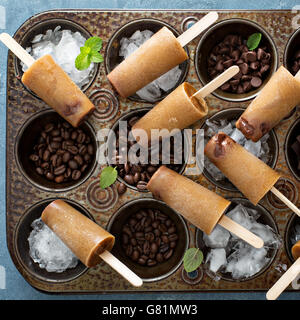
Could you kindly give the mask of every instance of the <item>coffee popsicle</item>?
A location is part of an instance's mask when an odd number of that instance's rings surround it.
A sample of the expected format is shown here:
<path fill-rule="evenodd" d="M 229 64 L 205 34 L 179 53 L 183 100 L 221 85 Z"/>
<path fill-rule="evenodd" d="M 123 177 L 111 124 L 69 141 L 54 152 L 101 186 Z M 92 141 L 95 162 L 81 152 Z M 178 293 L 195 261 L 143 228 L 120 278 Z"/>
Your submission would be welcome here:
<path fill-rule="evenodd" d="M 167 136 L 175 129 L 181 130 L 191 125 L 208 114 L 208 107 L 204 99 L 208 95 L 240 71 L 238 66 L 233 66 L 224 71 L 224 72 L 198 91 L 189 83 L 185 82 L 178 87 L 133 125 L 132 134 L 141 146 L 147 147 L 151 139 L 158 139 L 154 135 L 153 129 L 157 129 L 156 131 L 162 138 Z M 139 136 L 137 129 L 144 130 L 147 135 L 147 141 L 145 135 Z"/>
<path fill-rule="evenodd" d="M 163 27 L 148 40 L 110 72 L 107 77 L 111 83 L 120 95 L 125 98 L 131 95 L 168 71 L 189 58 L 186 52 L 183 48 L 188 42 L 195 38 L 198 34 L 204 30 L 217 20 L 218 16 L 217 12 L 210 12 L 194 25 L 180 36 L 177 39 L 172 32 L 167 27 Z"/>
<path fill-rule="evenodd" d="M 11 37 L 6 33 L 2 33 L 0 36 L 0 40 L 22 61 L 28 66 L 28 68 L 22 77 L 22 82 L 35 93 L 74 127 L 77 127 L 89 114 L 95 110 L 95 107 L 87 97 L 63 70 L 59 65 L 58 66 L 50 55 L 46 55 L 37 60 L 36 60 Z"/>
<path fill-rule="evenodd" d="M 272 287 L 267 293 L 266 296 L 268 300 L 276 300 L 279 296 L 289 285 L 293 280 L 295 280 L 300 273 L 300 240 L 294 244 L 291 251 L 292 255 L 295 260 L 295 261 L 292 265 L 280 278 Z"/>
<path fill-rule="evenodd" d="M 280 177 L 278 173 L 272 169 L 262 161 L 250 153 L 244 148 L 224 133 L 220 132 L 211 138 L 205 147 L 204 152 L 211 162 L 216 165 L 231 182 L 255 205 L 262 199 L 267 192 L 271 190 L 271 189 Z"/>
<path fill-rule="evenodd" d="M 108 252 L 114 247 L 115 237 L 87 217 L 82 214 L 63 200 L 58 199 L 52 202 L 43 210 L 41 218 L 44 223 L 54 232 L 87 267 L 93 267 L 100 263 L 102 258 L 105 261 L 135 286 L 140 286 L 142 283 L 141 279 L 137 276 L 117 259 Z"/>
<path fill-rule="evenodd" d="M 95 110 L 95 107 L 87 97 L 63 70 L 53 59 L 50 55 L 45 55 L 34 62 L 25 72 L 22 77 L 22 82 L 57 112 L 74 127 L 76 127 L 91 113 Z"/>
<path fill-rule="evenodd" d="M 164 166 L 161 166 L 153 175 L 147 185 L 147 187 L 155 197 L 162 200 L 171 207 L 200 229 L 207 234 L 210 234 L 216 225 L 219 224 L 231 232 L 235 234 L 252 245 L 258 248 L 263 247 L 263 241 L 258 237 L 223 214 L 231 203 L 231 202 L 202 186 Z"/>
<path fill-rule="evenodd" d="M 294 77 L 285 67 L 281 66 L 271 78 L 258 95 L 251 103 L 240 117 L 236 123 L 236 127 L 244 134 L 246 138 L 256 142 L 263 136 L 280 122 L 283 118 L 289 114 L 296 105 L 300 103 L 300 73 Z"/>

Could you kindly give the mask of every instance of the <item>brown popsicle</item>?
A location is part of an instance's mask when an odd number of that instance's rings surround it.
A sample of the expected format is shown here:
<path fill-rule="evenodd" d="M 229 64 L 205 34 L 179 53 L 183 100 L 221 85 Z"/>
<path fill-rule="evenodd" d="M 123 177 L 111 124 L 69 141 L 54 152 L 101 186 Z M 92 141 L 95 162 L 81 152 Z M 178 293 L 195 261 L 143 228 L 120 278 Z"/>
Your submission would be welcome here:
<path fill-rule="evenodd" d="M 272 169 L 262 161 L 250 153 L 244 148 L 224 133 L 220 132 L 211 138 L 205 147 L 204 152 L 211 162 L 215 164 L 232 183 L 255 205 L 262 199 L 267 192 L 271 190 L 274 185 L 280 177 L 278 173 Z"/>
<path fill-rule="evenodd" d="M 134 137 L 142 146 L 147 147 L 151 139 L 157 140 L 157 137 L 153 134 L 156 133 L 162 138 L 167 136 L 175 129 L 184 129 L 205 116 L 208 111 L 208 107 L 204 99 L 208 95 L 239 72 L 239 66 L 232 66 L 199 90 L 197 91 L 193 86 L 186 82 L 181 85 L 167 96 L 166 98 L 159 103 L 137 122 L 132 129 L 132 133 Z M 143 135 L 139 136 L 139 132 L 137 129 L 146 131 L 147 136 Z M 154 129 L 158 129 L 155 131 L 151 131 Z"/>
<path fill-rule="evenodd" d="M 44 210 L 41 217 L 44 223 L 56 234 L 87 267 L 93 267 L 101 262 L 99 255 L 107 250 L 110 251 L 114 244 L 115 239 L 116 238 L 90 219 L 79 212 L 74 208 L 62 200 L 55 200 L 48 205 Z"/>
<path fill-rule="evenodd" d="M 93 267 L 100 263 L 102 259 L 118 272 L 134 286 L 141 286 L 143 281 L 126 266 L 109 252 L 112 248 L 115 240 L 114 236 L 102 228 L 97 224 L 79 212 L 74 208 L 62 200 L 58 199 L 50 203 L 44 210 L 41 217 L 43 221 L 70 249 L 87 267 Z"/>
<path fill-rule="evenodd" d="M 66 120 L 76 128 L 89 114 L 95 110 L 95 107 L 87 97 L 62 69 L 59 65 L 58 66 L 50 55 L 45 55 L 34 62 L 25 72 L 22 77 L 22 82 L 35 93 L 44 101 L 55 110 Z"/>
<path fill-rule="evenodd" d="M 162 137 L 166 135 L 174 129 L 184 129 L 206 115 L 208 111 L 208 106 L 203 98 L 191 97 L 197 91 L 193 86 L 186 82 L 184 82 L 163 100 L 152 109 L 135 124 L 132 129 L 132 133 L 135 138 L 142 146 L 146 147 L 151 137 L 151 129 L 157 129 L 159 130 L 166 129 L 169 131 L 160 132 Z M 139 137 L 137 129 L 142 129 L 146 131 L 148 139 L 144 141 L 143 136 Z"/>
<path fill-rule="evenodd" d="M 268 291 L 266 295 L 267 299 L 270 300 L 276 300 L 279 296 L 288 286 L 300 273 L 300 239 L 298 242 L 294 244 L 291 251 L 294 259 L 295 259 L 295 261 L 292 265 L 283 275 Z"/>
<path fill-rule="evenodd" d="M 184 61 L 188 59 L 188 55 L 177 40 L 173 33 L 166 27 L 163 27 L 147 41 L 109 73 L 107 77 L 119 94 L 124 98 L 130 96 L 160 76 Z"/>
<path fill-rule="evenodd" d="M 177 38 L 174 35 L 167 27 L 163 27 L 148 40 L 110 72 L 107 77 L 119 94 L 125 98 L 131 95 L 168 71 L 189 58 L 183 47 L 213 23 L 217 20 L 218 16 L 217 12 L 211 12 L 206 15 L 190 28 Z"/>
<path fill-rule="evenodd" d="M 147 187 L 153 194 L 157 198 L 162 200 L 171 207 L 200 229 L 207 234 L 210 234 L 214 228 L 218 223 L 225 228 L 243 239 L 255 247 L 259 248 L 263 246 L 263 241 L 258 237 L 223 214 L 231 202 L 213 192 L 170 169 L 162 165 L 153 175 L 147 185 Z"/>
<path fill-rule="evenodd" d="M 285 67 L 281 66 L 271 78 L 258 95 L 251 103 L 240 117 L 236 123 L 236 127 L 244 134 L 246 138 L 256 142 L 263 136 L 280 122 L 283 118 L 289 114 L 296 105 L 300 103 L 300 74 L 294 77 Z"/>

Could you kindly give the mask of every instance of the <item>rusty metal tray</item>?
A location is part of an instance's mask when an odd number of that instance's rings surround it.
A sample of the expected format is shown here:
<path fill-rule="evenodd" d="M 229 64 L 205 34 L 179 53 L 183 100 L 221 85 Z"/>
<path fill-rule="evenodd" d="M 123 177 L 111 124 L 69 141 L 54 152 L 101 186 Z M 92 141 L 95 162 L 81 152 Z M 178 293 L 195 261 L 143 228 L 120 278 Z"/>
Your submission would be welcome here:
<path fill-rule="evenodd" d="M 22 124 L 37 112 L 48 108 L 43 102 L 27 91 L 16 76 L 13 53 L 9 52 L 7 70 L 7 115 L 6 166 L 7 174 L 6 197 L 7 205 L 6 218 L 7 244 L 12 259 L 17 268 L 27 282 L 37 289 L 50 293 L 69 293 L 142 292 L 158 292 L 228 291 L 243 291 L 268 290 L 281 274 L 274 268 L 280 263 L 290 265 L 291 263 L 283 245 L 279 250 L 271 266 L 263 273 L 251 280 L 240 282 L 222 280 L 215 281 L 205 273 L 201 281 L 186 276 L 182 266 L 168 277 L 162 280 L 145 284 L 140 288 L 134 288 L 103 263 L 89 270 L 74 280 L 63 282 L 48 282 L 35 278 L 24 267 L 16 255 L 14 240 L 14 232 L 17 224 L 25 211 L 34 204 L 45 199 L 59 197 L 71 199 L 85 207 L 102 227 L 106 227 L 108 221 L 117 209 L 129 200 L 152 196 L 148 193 L 141 193 L 128 188 L 125 194 L 118 195 L 116 184 L 101 192 L 98 181 L 101 167 L 95 168 L 88 180 L 71 190 L 60 193 L 45 191 L 35 187 L 24 178 L 17 166 L 15 152 L 15 141 Z M 105 49 L 110 38 L 120 27 L 134 19 L 151 18 L 166 22 L 181 32 L 190 17 L 200 19 L 207 11 L 196 10 L 116 11 L 88 10 L 56 10 L 39 13 L 25 21 L 15 33 L 14 37 L 18 42 L 36 24 L 47 19 L 58 18 L 68 19 L 82 26 L 92 34 L 102 36 Z M 86 92 L 87 96 L 95 103 L 97 110 L 88 120 L 96 132 L 100 128 L 109 128 L 124 113 L 130 110 L 152 105 L 121 98 L 116 95 L 106 77 L 105 66 L 102 62 L 95 79 Z M 234 18 L 244 18 L 256 22 L 269 32 L 277 47 L 280 66 L 283 61 L 283 54 L 287 41 L 294 31 L 290 22 L 294 13 L 285 10 L 263 11 L 224 11 L 219 11 L 219 20 Z M 291 173 L 286 164 L 283 147 L 288 128 L 299 118 L 299 108 L 288 119 L 281 122 L 275 130 L 279 144 L 279 151 L 276 168 L 290 183 L 296 195 L 298 194 L 300 183 Z M 271 212 L 277 224 L 280 233 L 283 239 L 288 221 L 292 215 L 291 210 L 275 208 L 266 197 L 260 203 Z M 237 103 L 224 101 L 210 95 L 207 99 L 209 107 L 209 116 L 219 110 L 237 107 L 246 108 L 251 101 Z M 188 45 L 190 56 L 190 65 L 186 80 L 194 84 L 198 89 L 201 85 L 196 74 L 194 64 L 195 49 L 200 37 L 198 37 Z M 214 185 L 202 175 L 192 178 L 205 186 L 226 197 L 242 197 L 241 193 L 224 191 Z M 189 247 L 195 247 L 196 228 L 188 223 L 189 233 Z M 200 128 L 204 120 L 197 123 L 194 128 Z M 296 205 L 300 207 L 300 199 L 296 199 Z"/>

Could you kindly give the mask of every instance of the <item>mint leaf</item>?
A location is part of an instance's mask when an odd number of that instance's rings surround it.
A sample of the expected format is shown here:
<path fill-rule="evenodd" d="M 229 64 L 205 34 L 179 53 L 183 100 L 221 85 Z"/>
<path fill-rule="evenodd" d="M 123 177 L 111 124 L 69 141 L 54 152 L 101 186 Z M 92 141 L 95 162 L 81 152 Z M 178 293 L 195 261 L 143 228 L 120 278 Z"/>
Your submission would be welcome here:
<path fill-rule="evenodd" d="M 78 70 L 83 70 L 88 68 L 91 62 L 91 58 L 89 54 L 86 54 L 82 52 L 82 53 L 79 54 L 75 60 L 75 65 Z"/>
<path fill-rule="evenodd" d="M 186 271 L 187 272 L 191 272 L 195 270 L 199 267 L 203 260 L 203 255 L 202 251 L 198 248 L 190 248 L 185 252 L 183 260 L 184 268 Z"/>
<path fill-rule="evenodd" d="M 93 51 L 90 53 L 91 61 L 97 63 L 103 62 L 104 58 L 103 57 L 99 52 Z"/>
<path fill-rule="evenodd" d="M 90 38 L 85 41 L 85 47 L 89 47 L 92 51 L 99 51 L 102 47 L 102 39 L 96 36 Z"/>
<path fill-rule="evenodd" d="M 96 36 L 90 38 L 85 41 L 85 45 L 82 47 L 80 47 L 80 54 L 76 57 L 75 62 L 75 67 L 79 70 L 83 70 L 88 68 L 92 62 L 97 63 L 103 62 L 103 56 L 98 52 L 102 47 L 102 39 Z"/>
<path fill-rule="evenodd" d="M 103 169 L 100 176 L 100 186 L 103 190 L 104 189 L 111 185 L 116 181 L 118 173 L 116 169 L 116 166 L 115 168 L 108 166 Z"/>
<path fill-rule="evenodd" d="M 247 46 L 249 50 L 253 50 L 257 48 L 261 40 L 262 36 L 262 34 L 260 33 L 255 33 L 251 35 L 250 35 L 247 41 Z"/>

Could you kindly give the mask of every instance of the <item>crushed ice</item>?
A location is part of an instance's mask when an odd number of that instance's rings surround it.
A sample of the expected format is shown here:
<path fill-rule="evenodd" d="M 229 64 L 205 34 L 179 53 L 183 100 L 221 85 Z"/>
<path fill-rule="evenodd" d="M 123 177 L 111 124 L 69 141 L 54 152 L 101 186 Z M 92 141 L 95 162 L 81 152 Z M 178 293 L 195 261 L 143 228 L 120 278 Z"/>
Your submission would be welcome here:
<path fill-rule="evenodd" d="M 55 272 L 60 273 L 64 271 L 69 268 L 73 268 L 77 265 L 78 261 L 77 257 L 73 254 L 71 250 L 67 247 L 43 221 L 39 218 L 32 222 L 31 227 L 33 228 L 28 239 L 29 245 L 29 253 L 34 262 L 39 264 L 39 268 L 45 269 L 49 272 Z"/>
<path fill-rule="evenodd" d="M 163 93 L 168 91 L 174 87 L 177 83 L 181 75 L 181 70 L 178 65 L 172 69 L 158 78 L 153 81 L 143 88 L 137 91 L 136 94 L 141 98 L 147 101 L 151 102 L 155 102 Z M 149 30 L 142 30 L 144 31 L 137 30 L 130 38 L 123 37 L 120 42 L 119 56 L 123 57 L 125 59 L 135 51 L 146 41 L 153 35 L 153 32 Z"/>
<path fill-rule="evenodd" d="M 89 82 L 93 72 L 94 66 L 93 62 L 86 70 L 78 70 L 75 66 L 75 60 L 80 52 L 80 47 L 84 46 L 86 39 L 78 32 L 73 32 L 70 30 L 60 30 L 62 26 L 58 26 L 53 30 L 47 30 L 45 34 L 39 34 L 35 36 L 31 42 L 32 46 L 26 48 L 26 51 L 36 59 L 37 59 L 47 54 L 50 54 L 58 65 L 60 65 L 63 69 L 77 85 L 77 86 L 81 88 Z M 23 72 L 26 72 L 27 66 L 21 62 Z"/>
<path fill-rule="evenodd" d="M 282 241 L 280 237 L 270 226 L 257 222 L 257 220 L 260 216 L 258 211 L 240 204 L 238 204 L 235 208 L 227 213 L 229 217 L 263 239 L 264 243 L 263 247 L 259 249 L 253 247 L 229 232 L 221 226 L 217 225 L 210 235 L 203 234 L 203 239 L 206 246 L 210 249 L 205 261 L 208 271 L 213 274 L 218 273 L 231 273 L 232 278 L 238 280 L 249 278 L 264 268 L 271 259 L 269 255 L 270 250 L 279 248 Z"/>

